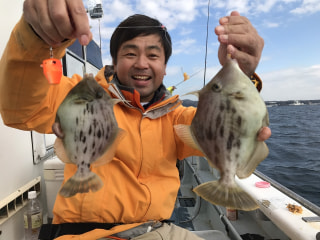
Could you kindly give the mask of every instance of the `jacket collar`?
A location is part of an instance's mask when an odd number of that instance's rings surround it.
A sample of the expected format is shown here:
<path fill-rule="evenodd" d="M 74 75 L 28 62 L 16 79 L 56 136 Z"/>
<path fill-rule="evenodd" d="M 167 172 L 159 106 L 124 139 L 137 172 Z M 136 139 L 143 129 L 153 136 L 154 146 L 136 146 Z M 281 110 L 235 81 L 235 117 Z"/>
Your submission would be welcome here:
<path fill-rule="evenodd" d="M 140 102 L 140 93 L 133 88 L 121 85 L 116 75 L 116 73 L 109 85 L 108 90 L 113 96 L 120 99 L 124 105 L 130 108 L 138 108 L 142 112 L 143 116 L 153 119 L 158 118 L 172 111 L 181 105 L 182 101 L 179 99 L 178 95 L 172 97 L 170 93 L 168 92 L 163 84 L 158 88 L 152 100 L 148 104 L 143 107 Z"/>
<path fill-rule="evenodd" d="M 140 96 L 139 92 L 134 89 L 134 88 L 122 85 L 119 80 L 116 74 L 115 73 L 111 82 L 113 84 L 117 86 L 117 87 L 121 92 L 122 97 L 127 100 L 132 102 L 133 99 L 134 101 L 132 105 L 140 108 L 141 107 L 145 110 L 154 105 L 155 105 L 165 99 L 169 99 L 170 95 L 166 88 L 162 83 L 159 88 L 156 90 L 154 95 L 150 102 L 146 104 L 142 107 L 140 101 Z"/>

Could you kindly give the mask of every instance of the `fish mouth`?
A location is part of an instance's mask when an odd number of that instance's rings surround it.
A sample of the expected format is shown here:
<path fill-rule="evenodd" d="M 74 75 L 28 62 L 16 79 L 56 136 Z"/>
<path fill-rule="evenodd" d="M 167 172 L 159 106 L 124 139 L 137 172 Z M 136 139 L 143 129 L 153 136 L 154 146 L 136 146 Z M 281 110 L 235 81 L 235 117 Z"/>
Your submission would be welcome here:
<path fill-rule="evenodd" d="M 244 96 L 243 92 L 237 91 L 238 92 L 233 92 L 228 95 L 237 99 L 244 99 L 245 98 L 245 94 Z"/>

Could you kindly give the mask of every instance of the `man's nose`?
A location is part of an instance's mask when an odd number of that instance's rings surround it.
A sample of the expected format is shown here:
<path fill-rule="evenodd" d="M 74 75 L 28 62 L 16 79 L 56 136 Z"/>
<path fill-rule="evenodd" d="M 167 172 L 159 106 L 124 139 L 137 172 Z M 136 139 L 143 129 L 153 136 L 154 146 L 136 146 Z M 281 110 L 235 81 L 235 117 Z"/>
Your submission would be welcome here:
<path fill-rule="evenodd" d="M 147 56 L 142 55 L 138 57 L 136 63 L 135 62 L 135 67 L 140 69 L 144 69 L 148 68 L 149 65 Z"/>

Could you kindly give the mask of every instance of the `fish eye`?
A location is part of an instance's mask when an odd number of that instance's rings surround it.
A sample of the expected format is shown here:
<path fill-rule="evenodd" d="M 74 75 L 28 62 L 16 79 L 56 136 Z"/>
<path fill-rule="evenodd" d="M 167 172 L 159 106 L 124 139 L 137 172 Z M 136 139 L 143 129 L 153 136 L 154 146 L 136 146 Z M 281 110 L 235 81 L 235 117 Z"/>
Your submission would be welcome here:
<path fill-rule="evenodd" d="M 221 90 L 221 84 L 219 83 L 214 83 L 212 86 L 212 90 L 216 92 L 222 91 Z"/>
<path fill-rule="evenodd" d="M 101 91 L 97 91 L 96 94 L 96 98 L 99 99 L 103 97 L 103 92 Z"/>

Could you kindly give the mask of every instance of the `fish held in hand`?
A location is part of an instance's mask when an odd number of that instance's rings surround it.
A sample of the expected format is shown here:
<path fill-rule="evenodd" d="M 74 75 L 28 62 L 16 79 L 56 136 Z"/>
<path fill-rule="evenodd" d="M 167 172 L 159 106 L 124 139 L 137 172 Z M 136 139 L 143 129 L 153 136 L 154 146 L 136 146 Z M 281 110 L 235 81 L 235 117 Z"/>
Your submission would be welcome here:
<path fill-rule="evenodd" d="M 96 192 L 104 185 L 99 176 L 92 172 L 90 168 L 106 164 L 112 160 L 118 143 L 123 136 L 124 131 L 119 128 L 113 112 L 113 106 L 121 100 L 112 99 L 104 89 L 97 83 L 92 74 L 85 76 L 67 95 L 59 107 L 56 116 L 56 120 L 52 127 L 53 132 L 58 136 L 54 145 L 55 151 L 60 160 L 66 163 L 71 163 L 77 165 L 77 171 L 62 187 L 59 192 L 63 197 L 71 197 L 78 193 Z"/>
<path fill-rule="evenodd" d="M 266 106 L 255 86 L 239 67 L 237 61 L 228 57 L 227 62 L 212 80 L 202 89 L 198 92 L 199 100 L 197 110 L 194 118 L 190 126 L 184 125 L 178 125 L 174 126 L 177 134 L 185 143 L 203 152 L 211 166 L 219 170 L 221 178 L 217 181 L 213 181 L 201 184 L 194 189 L 197 194 L 211 203 L 235 209 L 244 210 L 253 210 L 258 208 L 256 201 L 239 186 L 235 180 L 235 174 L 240 178 L 245 178 L 251 175 L 260 162 L 266 158 L 269 152 L 267 145 L 262 141 L 258 141 L 257 137 L 260 129 L 269 125 L 269 120 Z"/>

